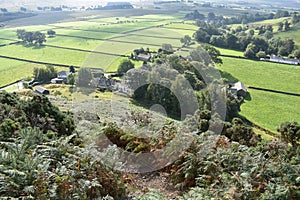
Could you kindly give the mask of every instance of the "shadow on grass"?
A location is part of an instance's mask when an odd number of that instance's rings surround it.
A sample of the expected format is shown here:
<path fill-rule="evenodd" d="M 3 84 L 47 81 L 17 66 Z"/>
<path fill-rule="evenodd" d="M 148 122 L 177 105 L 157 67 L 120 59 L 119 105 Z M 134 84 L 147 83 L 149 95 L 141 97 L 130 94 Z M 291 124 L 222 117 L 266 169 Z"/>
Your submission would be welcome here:
<path fill-rule="evenodd" d="M 20 41 L 13 44 L 15 45 L 22 46 L 26 48 L 30 48 L 36 50 L 43 49 L 47 46 L 34 44 L 28 44 Z"/>
<path fill-rule="evenodd" d="M 222 78 L 226 78 L 229 82 L 238 82 L 239 80 L 235 77 L 230 74 L 230 73 L 220 70 L 219 69 Z"/>
<path fill-rule="evenodd" d="M 87 96 L 91 94 L 96 91 L 95 88 L 86 87 L 83 87 L 79 88 L 78 92 L 82 93 L 82 94 Z"/>
<path fill-rule="evenodd" d="M 252 99 L 251 95 L 248 91 L 244 99 L 247 101 L 251 101 Z"/>
<path fill-rule="evenodd" d="M 145 109 L 150 110 L 151 107 L 156 104 L 160 104 L 159 103 L 143 99 L 135 99 L 131 98 L 131 103 L 135 105 L 136 106 L 143 107 Z M 167 117 L 172 118 L 172 119 L 180 121 L 181 120 L 180 113 L 179 114 L 174 112 L 172 112 L 168 110 L 166 110 L 166 113 Z"/>
<path fill-rule="evenodd" d="M 41 45 L 32 45 L 34 46 L 29 46 L 27 47 L 32 47 L 32 49 L 36 50 L 43 49 L 47 46 Z"/>

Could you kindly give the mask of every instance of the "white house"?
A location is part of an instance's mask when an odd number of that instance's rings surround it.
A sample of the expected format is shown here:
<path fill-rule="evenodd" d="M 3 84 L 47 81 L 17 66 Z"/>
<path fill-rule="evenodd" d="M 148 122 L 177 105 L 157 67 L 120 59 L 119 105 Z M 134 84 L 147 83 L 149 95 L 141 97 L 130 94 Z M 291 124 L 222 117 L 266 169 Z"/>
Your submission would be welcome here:
<path fill-rule="evenodd" d="M 288 64 L 299 65 L 300 63 L 299 59 L 285 58 L 278 56 L 277 56 L 273 54 L 274 55 L 271 55 L 270 59 L 261 58 L 260 60 L 265 61 L 267 61 L 279 63 Z"/>

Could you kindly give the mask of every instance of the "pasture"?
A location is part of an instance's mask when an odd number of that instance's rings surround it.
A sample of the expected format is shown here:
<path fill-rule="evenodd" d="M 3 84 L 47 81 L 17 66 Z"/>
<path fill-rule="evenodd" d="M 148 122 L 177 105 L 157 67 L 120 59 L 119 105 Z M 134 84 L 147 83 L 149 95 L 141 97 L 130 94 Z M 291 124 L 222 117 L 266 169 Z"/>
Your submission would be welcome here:
<path fill-rule="evenodd" d="M 277 134 L 276 130 L 280 123 L 287 121 L 300 121 L 300 97 L 294 96 L 289 96 L 281 94 L 271 93 L 267 92 L 248 89 L 251 96 L 251 100 L 246 100 L 242 105 L 240 114 L 256 124 L 269 130 Z"/>
<path fill-rule="evenodd" d="M 182 19 L 178 14 L 169 15 L 159 14 L 154 14 L 150 15 L 138 14 L 134 16 L 119 15 L 111 16 L 103 16 L 95 12 L 95 14 L 88 16 L 78 16 L 76 20 L 67 22 L 55 22 L 51 24 L 26 26 L 10 28 L 0 30 L 1 37 L 0 44 L 7 44 L 17 39 L 16 32 L 17 29 L 24 29 L 28 31 L 40 31 L 44 33 L 49 29 L 53 29 L 57 35 L 51 38 L 47 38 L 46 46 L 36 47 L 31 47 L 20 44 L 13 44 L 0 47 L 0 55 L 8 56 L 38 61 L 98 68 L 100 68 L 107 72 L 114 72 L 123 58 L 118 55 L 129 55 L 135 48 L 149 48 L 156 51 L 164 43 L 168 43 L 172 45 L 174 49 L 181 47 L 180 39 L 185 35 L 191 35 L 199 28 L 189 23 L 181 23 Z M 289 92 L 300 93 L 298 85 L 300 85 L 300 66 L 294 66 L 222 57 L 224 64 L 219 66 L 223 76 L 231 81 L 239 80 L 248 85 Z M 283 121 L 294 119 L 299 121 L 299 97 L 295 97 L 252 90 L 249 90 L 251 98 L 245 101 L 242 107 L 241 115 L 243 115 L 251 121 L 272 131 L 276 131 L 276 127 Z M 33 68 L 40 65 L 31 64 L 18 61 L 4 59 L 0 59 L 0 86 L 32 75 Z M 222 54 L 242 56 L 243 52 L 235 51 L 226 49 L 218 48 Z M 283 38 L 285 33 L 288 37 L 292 37 L 291 32 L 275 34 Z M 280 19 L 276 20 L 262 22 L 264 23 L 277 24 Z M 140 61 L 134 63 L 136 67 L 141 66 L 142 62 Z M 93 53 L 84 51 L 94 51 Z M 295 39 L 297 39 L 295 31 Z"/>
<path fill-rule="evenodd" d="M 1 66 L 0 69 L 0 86 L 2 86 L 20 79 L 30 77 L 32 76 L 33 70 L 35 66 L 39 66 L 33 64 L 21 62 L 19 61 L 9 60 L 1 58 L 0 59 Z"/>
<path fill-rule="evenodd" d="M 219 69 L 221 70 L 223 77 L 233 82 L 239 80 L 243 82 L 247 85 L 282 91 L 296 93 L 300 94 L 300 88 L 298 87 L 300 83 L 300 66 L 287 65 L 263 62 L 229 58 L 222 57 L 224 65 L 219 65 Z M 249 89 L 250 97 L 245 100 L 241 107 L 241 112 L 240 114 L 256 124 L 274 132 L 281 122 L 292 120 L 300 121 L 300 97 L 279 94 Z"/>
<path fill-rule="evenodd" d="M 243 82 L 247 85 L 282 91 L 296 93 L 300 93 L 300 87 L 299 89 L 300 81 L 300 67 L 298 66 L 281 64 L 265 62 L 248 60 L 222 57 L 224 64 L 219 67 L 219 69 L 228 73 L 226 78 L 233 82 L 235 78 Z"/>
<path fill-rule="evenodd" d="M 98 14 L 89 16 L 78 16 L 77 20 L 66 22 L 56 22 L 52 24 L 22 26 L 0 30 L 1 37 L 0 44 L 7 44 L 13 42 L 9 40 L 17 40 L 16 29 L 24 29 L 27 31 L 40 31 L 45 33 L 50 29 L 54 30 L 57 35 L 51 38 L 47 37 L 44 46 L 39 47 L 25 46 L 22 44 L 13 44 L 0 47 L 0 55 L 14 57 L 31 60 L 61 64 L 100 68 L 110 72 L 115 71 L 121 58 L 117 55 L 129 55 L 135 48 L 149 48 L 156 51 L 164 43 L 168 43 L 172 45 L 174 49 L 181 47 L 180 38 L 187 34 L 192 35 L 198 27 L 188 24 L 178 24 L 178 28 L 174 29 L 172 22 L 177 22 L 180 20 L 177 15 L 168 15 L 160 14 L 142 15 L 119 17 L 104 17 Z M 14 71 L 14 68 L 19 69 L 20 63 L 9 60 L 1 59 L 0 65 L 0 70 Z M 27 68 L 22 69 L 22 75 L 15 75 L 19 78 L 32 74 L 32 68 L 28 67 L 28 71 L 24 72 Z M 14 81 L 14 78 L 2 78 L 0 73 L 1 85 Z M 166 28 L 159 28 L 160 25 L 166 25 Z M 136 66 L 139 66 L 141 62 L 136 62 Z M 84 51 L 98 51 L 94 53 Z"/>
<path fill-rule="evenodd" d="M 299 29 L 289 31 L 287 32 L 281 32 L 274 35 L 274 36 L 279 38 L 279 37 L 283 39 L 293 39 L 295 43 L 298 47 L 299 49 L 300 47 L 300 36 L 299 38 L 300 32 L 300 28 L 297 28 Z"/>
<path fill-rule="evenodd" d="M 290 22 L 291 22 L 291 17 L 284 17 L 280 18 L 274 19 L 265 20 L 257 22 L 250 23 L 250 25 L 274 25 L 272 26 L 277 25 L 281 22 L 283 22 L 287 20 Z"/>

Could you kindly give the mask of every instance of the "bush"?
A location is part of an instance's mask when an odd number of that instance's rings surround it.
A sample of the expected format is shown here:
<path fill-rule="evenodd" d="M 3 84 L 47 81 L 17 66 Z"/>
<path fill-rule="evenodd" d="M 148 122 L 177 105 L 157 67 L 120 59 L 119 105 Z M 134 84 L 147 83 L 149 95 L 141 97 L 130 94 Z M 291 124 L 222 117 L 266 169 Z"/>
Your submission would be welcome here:
<path fill-rule="evenodd" d="M 122 60 L 117 70 L 117 71 L 119 74 L 123 74 L 127 72 L 129 70 L 134 68 L 134 64 L 129 60 L 125 59 L 126 60 Z"/>

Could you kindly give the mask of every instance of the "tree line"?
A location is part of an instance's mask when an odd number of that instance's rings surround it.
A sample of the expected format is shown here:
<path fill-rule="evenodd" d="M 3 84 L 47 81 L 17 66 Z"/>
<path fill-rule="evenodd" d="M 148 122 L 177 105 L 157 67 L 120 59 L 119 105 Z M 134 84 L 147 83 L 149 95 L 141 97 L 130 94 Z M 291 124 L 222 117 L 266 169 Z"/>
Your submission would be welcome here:
<path fill-rule="evenodd" d="M 277 38 L 273 37 L 273 27 L 270 25 L 265 25 L 257 27 L 258 34 L 255 36 L 255 30 L 244 27 L 239 26 L 234 30 L 226 30 L 219 28 L 212 24 L 207 23 L 203 21 L 198 21 L 196 25 L 200 26 L 199 30 L 195 32 L 194 37 L 198 42 L 202 42 L 211 44 L 218 47 L 244 51 L 245 57 L 249 58 L 254 59 L 262 57 L 273 54 L 277 55 L 293 57 L 300 57 L 299 52 L 296 48 L 295 43 L 292 39 L 285 39 Z M 289 25 L 285 25 L 285 29 L 289 31 Z"/>
<path fill-rule="evenodd" d="M 236 24 L 245 24 L 253 22 L 261 21 L 271 19 L 275 19 L 284 17 L 297 16 L 298 12 L 291 13 L 285 10 L 279 10 L 275 13 L 256 13 L 254 14 L 246 12 L 243 14 L 233 17 L 225 17 L 221 15 L 217 15 L 213 12 L 209 12 L 206 16 L 195 9 L 194 11 L 185 15 L 185 18 L 191 20 L 198 20 L 202 21 L 204 20 L 210 23 L 212 23 L 216 26 L 225 28 L 225 25 Z"/>

